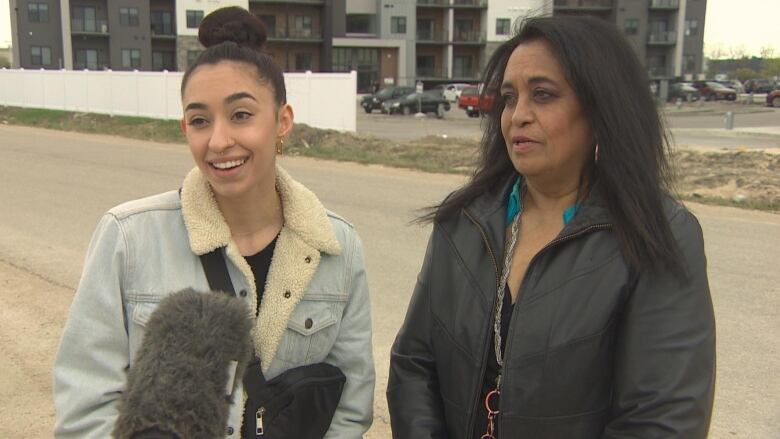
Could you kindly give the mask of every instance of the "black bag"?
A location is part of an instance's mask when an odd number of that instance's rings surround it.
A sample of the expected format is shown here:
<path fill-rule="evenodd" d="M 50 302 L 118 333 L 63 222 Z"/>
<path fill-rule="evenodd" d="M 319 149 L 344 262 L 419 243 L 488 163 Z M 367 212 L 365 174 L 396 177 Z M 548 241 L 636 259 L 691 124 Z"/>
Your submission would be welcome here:
<path fill-rule="evenodd" d="M 247 439 L 321 439 L 329 429 L 332 419 L 341 397 L 346 378 L 342 371 L 337 367 L 326 363 L 317 363 L 290 369 L 269 381 L 265 380 L 259 359 L 255 357 L 248 366 L 244 374 L 243 383 L 247 395 L 241 437 Z M 210 288 L 215 291 L 221 291 L 236 296 L 220 247 L 200 257 Z"/>

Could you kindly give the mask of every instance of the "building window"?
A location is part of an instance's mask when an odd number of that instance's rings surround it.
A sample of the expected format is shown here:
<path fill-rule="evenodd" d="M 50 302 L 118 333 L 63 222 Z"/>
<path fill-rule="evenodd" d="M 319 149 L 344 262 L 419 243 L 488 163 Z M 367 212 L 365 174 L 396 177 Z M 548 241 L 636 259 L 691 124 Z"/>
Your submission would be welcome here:
<path fill-rule="evenodd" d="M 121 51 L 122 67 L 129 68 L 139 68 L 141 65 L 141 57 L 139 49 L 122 49 Z"/>
<path fill-rule="evenodd" d="M 30 50 L 31 60 L 31 65 L 40 66 L 47 66 L 51 65 L 51 51 L 50 47 L 46 46 L 31 46 L 31 52 Z"/>
<path fill-rule="evenodd" d="M 156 71 L 160 71 L 165 70 L 172 71 L 176 70 L 175 61 L 175 55 L 173 51 L 152 51 L 152 70 Z"/>
<path fill-rule="evenodd" d="M 187 28 L 198 28 L 203 18 L 204 14 L 203 10 L 187 10 L 186 13 Z"/>
<path fill-rule="evenodd" d="M 474 31 L 473 20 L 469 19 L 456 19 L 454 22 L 454 36 L 453 34 L 454 41 L 475 41 L 477 35 Z"/>
<path fill-rule="evenodd" d="M 310 37 L 312 34 L 312 16 L 295 16 L 294 26 L 295 32 L 295 37 Z"/>
<path fill-rule="evenodd" d="M 96 17 L 96 8 L 92 7 L 74 6 L 72 20 L 72 30 L 82 32 L 98 32 L 98 23 Z M 101 31 L 103 31 L 102 26 L 101 27 Z M 106 23 L 100 23 L 103 25 Z"/>
<path fill-rule="evenodd" d="M 119 9 L 120 13 L 120 24 L 124 26 L 139 26 L 139 12 L 138 8 L 128 7 L 123 7 Z"/>
<path fill-rule="evenodd" d="M 82 69 L 97 70 L 99 67 L 98 63 L 99 55 L 98 50 L 94 49 L 76 49 L 74 52 L 75 59 L 74 68 L 77 69 Z"/>
<path fill-rule="evenodd" d="M 636 35 L 638 32 L 639 20 L 637 19 L 626 19 L 624 23 L 624 31 L 626 35 Z"/>
<path fill-rule="evenodd" d="M 686 20 L 685 23 L 685 36 L 695 36 L 699 34 L 698 21 L 699 20 Z"/>
<path fill-rule="evenodd" d="M 276 15 L 259 15 L 260 20 L 265 24 L 267 31 L 268 37 L 277 37 L 276 26 Z"/>
<path fill-rule="evenodd" d="M 377 87 L 379 80 L 379 50 L 374 48 L 334 47 L 332 52 L 333 72 L 348 72 L 353 70 L 357 71 L 357 83 L 358 92 L 367 92 Z"/>
<path fill-rule="evenodd" d="M 696 56 L 694 55 L 685 55 L 683 64 L 684 66 L 684 72 L 687 73 L 695 73 L 696 71 Z"/>
<path fill-rule="evenodd" d="M 365 34 L 371 34 L 371 27 L 372 15 L 366 14 L 347 14 L 346 21 L 346 32 L 348 33 Z"/>
<path fill-rule="evenodd" d="M 200 54 L 201 54 L 202 50 L 188 50 L 187 53 L 187 65 L 188 67 L 195 63 Z"/>
<path fill-rule="evenodd" d="M 391 33 L 398 34 L 406 34 L 406 17 L 391 17 Z"/>
<path fill-rule="evenodd" d="M 496 18 L 496 35 L 509 35 L 510 33 L 511 20 L 507 18 Z"/>
<path fill-rule="evenodd" d="M 152 35 L 172 35 L 174 34 L 172 13 L 168 11 L 151 11 L 150 16 Z"/>
<path fill-rule="evenodd" d="M 47 23 L 49 20 L 49 16 L 48 5 L 44 3 L 29 3 L 28 6 L 28 21 L 31 22 Z"/>
<path fill-rule="evenodd" d="M 425 19 L 417 18 L 417 40 L 427 41 L 431 41 L 435 39 L 436 35 L 435 30 L 435 24 L 434 20 L 430 19 Z"/>
<path fill-rule="evenodd" d="M 470 78 L 474 76 L 474 72 L 472 70 L 472 63 L 473 59 L 472 56 L 454 56 L 453 61 L 453 76 L 461 78 Z"/>
<path fill-rule="evenodd" d="M 416 64 L 417 76 L 424 77 L 435 77 L 435 57 L 431 55 L 418 55 L 416 60 Z"/>
<path fill-rule="evenodd" d="M 295 71 L 308 71 L 312 69 L 312 57 L 311 53 L 295 53 Z"/>

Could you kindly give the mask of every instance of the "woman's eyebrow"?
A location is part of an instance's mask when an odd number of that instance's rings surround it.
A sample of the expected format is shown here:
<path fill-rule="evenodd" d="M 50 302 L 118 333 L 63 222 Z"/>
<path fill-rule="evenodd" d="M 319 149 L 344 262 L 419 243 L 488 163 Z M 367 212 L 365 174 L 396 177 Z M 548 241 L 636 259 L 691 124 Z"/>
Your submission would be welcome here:
<path fill-rule="evenodd" d="M 252 95 L 247 92 L 238 92 L 233 94 L 232 94 L 224 99 L 225 103 L 229 104 L 237 100 L 243 99 L 246 98 L 253 100 L 257 103 L 257 101 Z"/>
<path fill-rule="evenodd" d="M 206 109 L 207 107 L 206 105 L 202 103 L 201 103 L 196 102 L 188 104 L 185 108 L 185 112 L 191 110 Z"/>

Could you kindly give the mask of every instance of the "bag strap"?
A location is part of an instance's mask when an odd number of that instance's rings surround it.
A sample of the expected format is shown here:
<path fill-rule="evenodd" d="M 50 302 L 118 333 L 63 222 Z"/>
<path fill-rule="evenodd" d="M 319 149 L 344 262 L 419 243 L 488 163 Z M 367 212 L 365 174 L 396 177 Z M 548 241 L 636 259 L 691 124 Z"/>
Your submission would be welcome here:
<path fill-rule="evenodd" d="M 217 248 L 206 254 L 200 255 L 201 262 L 203 266 L 208 282 L 210 289 L 214 291 L 220 291 L 235 298 L 235 290 L 231 281 L 222 252 L 222 248 Z"/>

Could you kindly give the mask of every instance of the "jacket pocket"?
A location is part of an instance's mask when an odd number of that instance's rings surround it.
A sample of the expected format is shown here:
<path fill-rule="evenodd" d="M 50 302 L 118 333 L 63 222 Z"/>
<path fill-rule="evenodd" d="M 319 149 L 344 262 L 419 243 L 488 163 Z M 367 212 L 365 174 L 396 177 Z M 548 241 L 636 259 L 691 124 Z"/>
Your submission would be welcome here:
<path fill-rule="evenodd" d="M 277 358 L 292 365 L 304 365 L 323 361 L 331 349 L 338 335 L 339 324 L 345 302 L 340 300 L 315 300 L 304 298 L 299 303 L 289 318 L 286 330 L 277 351 Z"/>
<path fill-rule="evenodd" d="M 127 305 L 129 317 L 128 322 L 128 337 L 130 353 L 130 363 L 133 364 L 138 349 L 141 345 L 149 319 L 165 296 L 146 296 L 137 300 L 132 299 L 128 300 Z"/>

